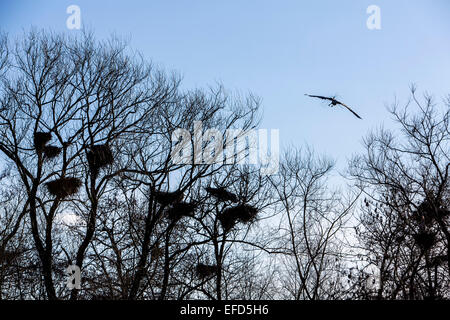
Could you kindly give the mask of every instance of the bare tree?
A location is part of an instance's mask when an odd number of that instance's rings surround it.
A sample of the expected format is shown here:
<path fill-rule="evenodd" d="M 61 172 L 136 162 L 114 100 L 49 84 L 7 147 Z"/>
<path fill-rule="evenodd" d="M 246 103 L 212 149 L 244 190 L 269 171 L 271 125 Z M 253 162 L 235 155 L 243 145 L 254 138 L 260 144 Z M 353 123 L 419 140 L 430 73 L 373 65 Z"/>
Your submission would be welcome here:
<path fill-rule="evenodd" d="M 112 168 L 108 165 L 114 162 L 111 149 L 118 148 L 130 137 L 134 139 L 143 130 L 141 122 L 151 118 L 156 105 L 169 96 L 174 84 L 165 79 L 159 71 L 153 71 L 151 66 L 133 59 L 125 53 L 126 46 L 114 39 L 108 42 L 100 43 L 94 41 L 91 35 L 86 34 L 80 39 L 67 39 L 62 36 L 33 31 L 28 34 L 16 45 L 10 62 L 16 72 L 6 75 L 3 84 L 0 149 L 16 172 L 26 193 L 26 203 L 31 225 L 31 231 L 41 263 L 48 299 L 56 299 L 59 294 L 55 289 L 52 272 L 56 259 L 73 262 L 82 267 L 85 254 L 95 231 L 100 198 L 107 189 L 108 182 L 125 168 Z M 55 219 L 58 214 L 62 214 L 73 207 L 84 208 L 78 216 L 84 223 L 85 232 L 79 237 L 80 242 L 74 253 L 67 253 L 63 246 L 54 247 L 61 240 L 54 238 Z M 76 299 L 77 291 L 73 290 L 71 298 Z M 59 290 L 65 290 L 64 286 L 59 286 Z M 66 256 L 58 256 L 64 252 Z"/>
<path fill-rule="evenodd" d="M 285 298 L 302 299 L 326 299 L 332 296 L 338 284 L 340 262 L 344 253 L 342 246 L 342 234 L 346 220 L 355 201 L 355 197 L 346 201 L 342 194 L 327 186 L 328 181 L 334 166 L 333 161 L 325 157 L 317 157 L 311 149 L 293 150 L 286 153 L 281 163 L 279 176 L 270 179 L 278 199 L 281 216 L 278 229 L 279 248 L 285 248 L 284 252 L 280 257 L 279 261 L 284 264 L 285 269 L 280 276 L 288 294 L 284 294 Z"/>
<path fill-rule="evenodd" d="M 193 227 L 196 231 L 198 244 L 195 248 L 195 253 L 193 257 L 196 268 L 191 277 L 190 284 L 185 282 L 187 289 L 185 295 L 195 292 L 211 299 L 233 299 L 242 298 L 246 293 L 237 287 L 254 283 L 251 279 L 242 278 L 244 269 L 248 272 L 257 258 L 258 253 L 263 247 L 256 226 L 256 222 L 266 216 L 265 209 L 269 207 L 271 203 L 266 182 L 267 177 L 261 176 L 258 166 L 253 169 L 247 167 L 243 169 L 233 168 L 205 180 L 199 185 L 198 196 L 203 199 L 200 209 L 201 214 L 196 217 Z"/>
<path fill-rule="evenodd" d="M 4 76 L 3 75 L 7 70 L 9 66 L 9 51 L 8 38 L 6 34 L 2 33 L 0 33 L 0 76 Z"/>
<path fill-rule="evenodd" d="M 0 299 L 160 299 L 311 299 L 436 299 L 449 297 L 450 267 L 449 124 L 450 98 L 440 110 L 429 95 L 419 100 L 413 87 L 410 103 L 402 110 L 396 105 L 390 110 L 400 128 L 400 134 L 382 128 L 365 138 L 366 153 L 354 157 L 350 163 L 350 177 L 356 183 L 344 190 L 333 186 L 334 160 L 316 154 L 310 149 L 287 148 L 277 175 L 266 176 L 258 165 L 243 164 L 240 160 L 252 152 L 250 144 L 242 150 L 234 144 L 259 124 L 260 99 L 251 94 L 245 96 L 229 92 L 220 85 L 198 89 L 183 89 L 180 76 L 160 70 L 129 49 L 126 43 L 114 37 L 101 42 L 88 32 L 72 38 L 42 31 L 30 31 L 13 45 L 5 35 L 0 35 L 0 183 Z M 69 291 L 67 284 L 67 265 L 77 265 L 82 271 L 82 288 Z M 352 213 L 361 193 L 366 194 L 357 214 Z M 228 130 L 238 130 L 238 137 L 227 136 Z M 183 161 L 175 161 L 181 153 Z"/>
<path fill-rule="evenodd" d="M 378 280 L 378 290 L 374 296 L 379 299 L 434 299 L 448 297 L 450 256 L 449 251 L 449 173 L 450 161 L 449 100 L 445 101 L 443 109 L 438 107 L 431 96 L 425 95 L 422 102 L 416 95 L 416 90 L 413 86 L 411 98 L 404 108 L 399 108 L 396 102 L 390 111 L 400 129 L 400 134 L 384 129 L 369 135 L 365 140 L 366 154 L 357 156 L 352 160 L 350 171 L 357 184 L 366 194 L 365 204 L 360 216 L 361 225 L 358 230 L 368 264 L 376 269 Z"/>

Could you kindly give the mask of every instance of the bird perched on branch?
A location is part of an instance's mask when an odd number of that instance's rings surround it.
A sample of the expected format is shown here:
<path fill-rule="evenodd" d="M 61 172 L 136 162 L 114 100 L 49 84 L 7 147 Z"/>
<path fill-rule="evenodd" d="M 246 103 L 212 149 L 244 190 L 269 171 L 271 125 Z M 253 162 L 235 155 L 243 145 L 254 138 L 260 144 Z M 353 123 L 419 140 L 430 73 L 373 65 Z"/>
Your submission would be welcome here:
<path fill-rule="evenodd" d="M 305 95 L 313 98 L 317 98 L 330 101 L 329 106 L 334 107 L 332 106 L 340 105 L 346 108 L 356 116 L 357 118 L 362 119 L 360 116 L 349 107 L 343 103 L 335 99 L 335 97 L 329 97 L 313 95 L 305 94 Z"/>

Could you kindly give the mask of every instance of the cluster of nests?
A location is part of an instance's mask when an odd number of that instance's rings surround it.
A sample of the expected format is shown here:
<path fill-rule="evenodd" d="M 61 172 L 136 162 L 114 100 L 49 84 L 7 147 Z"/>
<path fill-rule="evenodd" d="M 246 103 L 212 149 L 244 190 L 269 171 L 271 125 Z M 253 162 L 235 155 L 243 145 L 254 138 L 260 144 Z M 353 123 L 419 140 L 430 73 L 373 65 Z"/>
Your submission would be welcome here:
<path fill-rule="evenodd" d="M 183 194 L 181 191 L 167 192 L 153 190 L 153 194 L 154 200 L 162 206 L 167 207 L 166 213 L 168 218 L 172 221 L 177 221 L 184 217 L 191 217 L 195 214 L 196 204 L 192 202 L 183 202 Z"/>
<path fill-rule="evenodd" d="M 421 225 L 421 231 L 413 236 L 417 246 L 426 251 L 430 249 L 435 245 L 436 241 L 436 236 L 435 232 L 425 229 L 430 229 L 426 226 L 432 225 L 435 220 L 447 217 L 450 215 L 450 211 L 442 206 L 439 201 L 437 201 L 431 197 L 427 197 L 418 207 L 417 211 L 413 212 L 412 219 Z"/>
<path fill-rule="evenodd" d="M 55 158 L 60 154 L 62 149 L 59 147 L 51 145 L 48 145 L 52 137 L 51 133 L 49 132 L 36 132 L 34 136 L 34 145 L 35 149 L 38 153 L 43 154 L 45 158 L 51 159 Z"/>
<path fill-rule="evenodd" d="M 247 204 L 241 204 L 236 206 L 225 209 L 218 217 L 223 229 L 227 232 L 231 230 L 238 222 L 245 223 L 251 223 L 255 221 L 258 213 L 257 209 Z"/>
<path fill-rule="evenodd" d="M 223 230 L 227 232 L 231 230 L 238 222 L 246 223 L 250 223 L 256 220 L 256 217 L 258 213 L 257 209 L 247 204 L 239 204 L 232 207 L 227 208 L 220 214 L 218 218 L 222 226 Z M 212 196 L 215 197 L 218 201 L 223 202 L 230 202 L 235 203 L 239 202 L 238 197 L 234 194 L 228 191 L 222 187 L 216 188 L 208 187 L 204 189 Z"/>
<path fill-rule="evenodd" d="M 153 194 L 154 200 L 162 206 L 167 207 L 167 217 L 173 221 L 177 221 L 183 217 L 193 217 L 198 204 L 192 202 L 183 202 L 183 194 L 181 191 L 167 192 L 153 190 Z M 229 232 L 238 222 L 245 223 L 250 223 L 256 220 L 258 210 L 254 207 L 247 204 L 238 204 L 224 210 L 218 217 L 224 231 Z M 237 196 L 223 188 L 211 188 L 209 187 L 204 189 L 219 201 L 224 202 L 230 202 L 235 203 L 239 201 Z"/>
<path fill-rule="evenodd" d="M 108 145 L 103 144 L 91 146 L 89 151 L 87 151 L 87 159 L 90 170 L 96 177 L 100 169 L 113 163 L 113 155 Z M 74 194 L 77 193 L 82 184 L 80 179 L 73 177 L 63 177 L 47 183 L 46 185 L 49 193 L 58 198 L 65 198 Z M 43 154 L 44 158 L 49 159 L 56 158 L 61 153 L 62 148 L 48 144 L 52 138 L 51 132 L 36 132 L 34 136 L 34 145 L 35 149 L 38 154 Z"/>

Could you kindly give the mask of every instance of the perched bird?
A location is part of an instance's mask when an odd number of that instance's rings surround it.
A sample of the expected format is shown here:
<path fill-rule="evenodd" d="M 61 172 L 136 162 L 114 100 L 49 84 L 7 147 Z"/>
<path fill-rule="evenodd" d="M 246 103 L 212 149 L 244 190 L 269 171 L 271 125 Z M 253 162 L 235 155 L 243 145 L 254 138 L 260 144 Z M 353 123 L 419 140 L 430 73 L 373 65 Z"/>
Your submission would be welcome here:
<path fill-rule="evenodd" d="M 319 99 L 331 101 L 329 105 L 330 106 L 332 107 L 337 105 L 341 105 L 346 108 L 356 116 L 357 118 L 362 119 L 360 116 L 349 107 L 343 103 L 337 100 L 333 97 L 329 97 L 313 95 L 305 94 L 307 96 L 314 98 L 319 98 Z"/>

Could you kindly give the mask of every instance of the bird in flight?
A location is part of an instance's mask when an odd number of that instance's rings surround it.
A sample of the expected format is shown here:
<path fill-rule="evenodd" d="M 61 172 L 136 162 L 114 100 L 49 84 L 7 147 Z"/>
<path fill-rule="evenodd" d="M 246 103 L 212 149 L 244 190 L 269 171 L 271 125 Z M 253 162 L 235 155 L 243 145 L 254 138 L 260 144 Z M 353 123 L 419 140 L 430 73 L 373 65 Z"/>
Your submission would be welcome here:
<path fill-rule="evenodd" d="M 330 102 L 329 106 L 334 107 L 332 106 L 340 105 L 344 107 L 354 114 L 357 118 L 362 119 L 360 116 L 349 107 L 343 103 L 335 99 L 335 97 L 329 97 L 313 95 L 305 94 L 305 95 L 313 98 L 317 98 L 330 101 Z"/>

